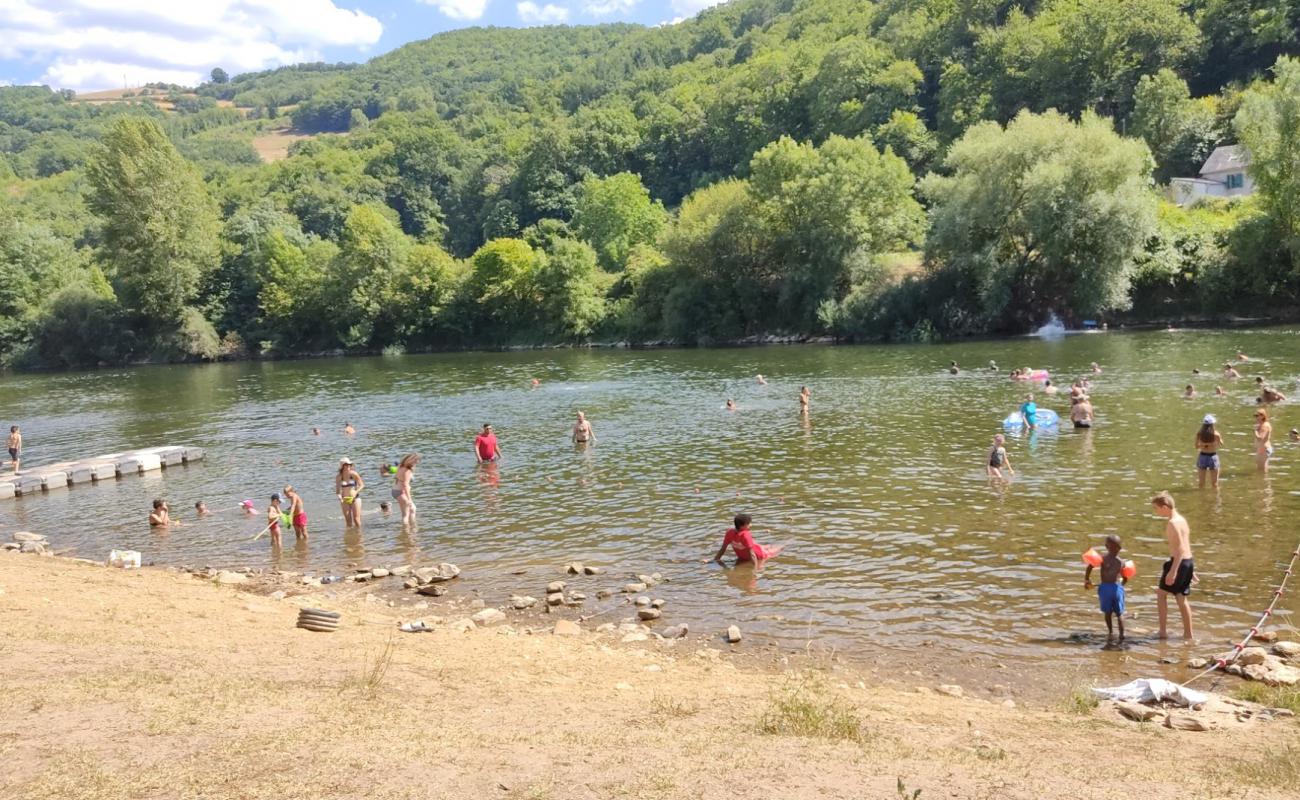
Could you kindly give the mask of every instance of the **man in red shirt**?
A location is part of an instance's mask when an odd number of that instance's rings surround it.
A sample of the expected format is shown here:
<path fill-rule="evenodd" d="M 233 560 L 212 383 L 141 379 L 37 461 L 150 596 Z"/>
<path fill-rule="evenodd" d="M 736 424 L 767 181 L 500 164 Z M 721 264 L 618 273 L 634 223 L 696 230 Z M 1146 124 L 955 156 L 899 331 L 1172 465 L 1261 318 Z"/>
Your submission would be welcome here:
<path fill-rule="evenodd" d="M 485 423 L 481 433 L 475 438 L 475 450 L 478 463 L 497 461 L 502 455 L 491 425 Z"/>

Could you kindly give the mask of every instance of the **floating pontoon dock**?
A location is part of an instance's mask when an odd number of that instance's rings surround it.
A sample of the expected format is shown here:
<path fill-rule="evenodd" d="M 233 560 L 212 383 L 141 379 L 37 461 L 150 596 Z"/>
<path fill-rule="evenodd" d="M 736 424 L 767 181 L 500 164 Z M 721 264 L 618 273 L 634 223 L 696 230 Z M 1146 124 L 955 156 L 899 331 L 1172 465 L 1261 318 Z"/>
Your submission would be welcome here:
<path fill-rule="evenodd" d="M 22 469 L 19 475 L 0 474 L 0 499 L 31 495 L 73 485 L 103 481 L 189 463 L 203 459 L 206 452 L 200 447 L 166 446 L 111 454 L 83 460 Z"/>

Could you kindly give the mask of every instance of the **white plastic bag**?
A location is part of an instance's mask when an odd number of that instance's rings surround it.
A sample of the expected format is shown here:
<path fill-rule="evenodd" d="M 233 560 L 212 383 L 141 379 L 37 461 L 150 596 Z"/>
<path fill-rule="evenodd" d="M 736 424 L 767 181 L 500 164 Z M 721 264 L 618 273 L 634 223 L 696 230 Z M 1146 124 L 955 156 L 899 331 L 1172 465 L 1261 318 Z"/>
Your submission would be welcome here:
<path fill-rule="evenodd" d="M 110 552 L 108 560 L 108 565 L 125 569 L 138 568 L 141 566 L 141 555 L 138 551 L 130 550 L 117 550 L 115 549 Z"/>

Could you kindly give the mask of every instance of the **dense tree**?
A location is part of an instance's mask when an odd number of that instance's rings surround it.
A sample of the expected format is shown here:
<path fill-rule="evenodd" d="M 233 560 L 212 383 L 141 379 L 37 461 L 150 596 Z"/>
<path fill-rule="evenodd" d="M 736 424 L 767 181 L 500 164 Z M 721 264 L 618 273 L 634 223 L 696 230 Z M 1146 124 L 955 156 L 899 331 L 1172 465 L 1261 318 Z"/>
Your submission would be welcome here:
<path fill-rule="evenodd" d="M 1151 156 L 1143 143 L 1118 137 L 1107 120 L 1087 113 L 1078 124 L 1055 112 L 1039 115 L 1023 112 L 1004 128 L 994 123 L 979 123 L 952 146 L 943 163 L 948 175 L 930 175 L 923 190 L 934 205 L 928 252 L 932 262 L 961 276 L 978 301 L 980 317 L 996 328 L 1015 329 L 1038 323 L 1052 311 L 1072 321 L 1125 306 L 1135 260 L 1154 229 L 1155 196 L 1150 189 Z"/>
<path fill-rule="evenodd" d="M 1273 83 L 1256 87 L 1244 94 L 1234 125 L 1242 142 L 1252 155 L 1250 172 L 1257 185 L 1263 205 L 1285 238 L 1287 247 L 1294 253 L 1300 254 L 1300 163 L 1296 160 L 1300 150 L 1300 59 L 1280 58 L 1274 68 L 1275 79 Z"/>
<path fill-rule="evenodd" d="M 1215 105 L 1212 98 L 1196 100 L 1191 98 L 1186 83 L 1171 70 L 1163 69 L 1153 75 L 1145 75 L 1140 79 L 1135 95 L 1135 106 L 1132 118 L 1132 132 L 1146 141 L 1156 159 L 1158 180 L 1165 182 L 1176 176 L 1195 176 L 1206 159 L 1221 139 L 1217 126 Z"/>
<path fill-rule="evenodd" d="M 219 67 L 217 67 L 212 69 L 210 74 L 211 82 L 215 84 L 222 85 L 228 83 L 229 77 L 225 70 Z"/>
<path fill-rule="evenodd" d="M 667 214 L 661 203 L 652 199 L 638 176 L 628 173 L 621 173 L 605 178 L 589 177 L 582 183 L 573 216 L 574 232 L 593 247 L 599 258 L 601 266 L 607 270 L 617 270 L 623 267 L 632 248 L 641 244 L 654 243 L 667 221 Z"/>
<path fill-rule="evenodd" d="M 220 218 L 196 170 L 182 158 L 155 121 L 141 118 L 126 118 L 118 120 L 105 134 L 103 149 L 87 168 L 93 191 L 90 197 L 91 208 L 102 219 L 102 255 L 123 306 L 147 328 L 170 329 L 180 324 L 186 306 L 196 299 L 203 278 L 218 265 Z"/>

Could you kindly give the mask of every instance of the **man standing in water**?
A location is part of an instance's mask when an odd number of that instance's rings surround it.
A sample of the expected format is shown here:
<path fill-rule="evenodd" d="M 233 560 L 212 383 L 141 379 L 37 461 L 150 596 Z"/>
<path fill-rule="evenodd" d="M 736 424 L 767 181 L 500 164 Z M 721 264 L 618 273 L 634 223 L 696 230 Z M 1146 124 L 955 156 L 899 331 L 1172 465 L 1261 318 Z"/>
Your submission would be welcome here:
<path fill-rule="evenodd" d="M 7 446 L 11 461 L 12 469 L 14 475 L 18 475 L 20 463 L 22 444 L 22 437 L 18 425 L 12 425 L 7 440 Z"/>
<path fill-rule="evenodd" d="M 1079 429 L 1086 429 L 1092 427 L 1093 419 L 1093 410 L 1090 401 L 1085 394 L 1080 396 L 1073 398 L 1070 413 L 1070 417 L 1074 428 Z"/>
<path fill-rule="evenodd" d="M 801 387 L 800 393 L 799 397 L 802 415 L 807 415 L 809 412 L 810 396 L 810 392 L 806 385 Z"/>
<path fill-rule="evenodd" d="M 480 434 L 475 438 L 475 447 L 477 463 L 489 463 L 497 460 L 502 456 L 491 424 L 485 423 Z"/>
<path fill-rule="evenodd" d="M 572 431 L 571 438 L 574 443 L 580 445 L 593 444 L 597 441 L 590 422 L 586 418 L 584 412 L 578 410 L 577 415 L 577 419 Z"/>
<path fill-rule="evenodd" d="M 1194 568 L 1189 526 L 1184 517 L 1176 511 L 1174 498 L 1166 491 L 1162 491 L 1150 500 L 1155 513 L 1167 520 L 1165 531 L 1171 558 L 1163 564 L 1161 578 L 1157 588 L 1159 639 L 1167 639 L 1168 596 L 1173 595 L 1176 600 L 1183 625 L 1183 639 L 1190 642 L 1193 638 L 1192 612 L 1188 599 L 1194 579 Z"/>

